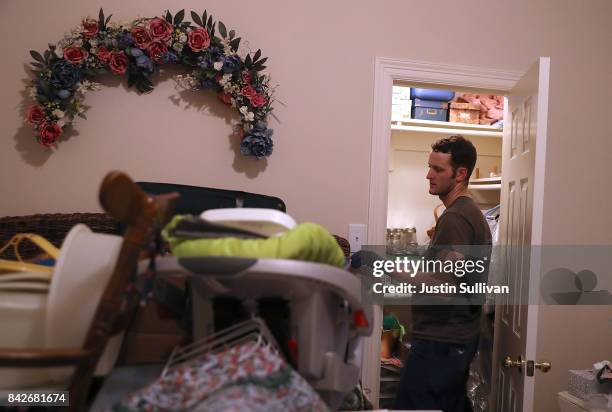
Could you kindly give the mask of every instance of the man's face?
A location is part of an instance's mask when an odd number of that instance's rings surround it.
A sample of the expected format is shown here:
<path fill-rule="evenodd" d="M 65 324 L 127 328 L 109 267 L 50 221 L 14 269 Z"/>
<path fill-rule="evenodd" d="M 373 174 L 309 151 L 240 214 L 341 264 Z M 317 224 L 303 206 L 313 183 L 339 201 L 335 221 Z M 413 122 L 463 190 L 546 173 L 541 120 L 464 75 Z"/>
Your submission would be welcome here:
<path fill-rule="evenodd" d="M 431 152 L 428 160 L 429 170 L 426 176 L 429 182 L 429 193 L 433 195 L 442 196 L 447 194 L 458 184 L 456 175 L 453 170 L 451 163 L 451 157 L 450 153 Z"/>

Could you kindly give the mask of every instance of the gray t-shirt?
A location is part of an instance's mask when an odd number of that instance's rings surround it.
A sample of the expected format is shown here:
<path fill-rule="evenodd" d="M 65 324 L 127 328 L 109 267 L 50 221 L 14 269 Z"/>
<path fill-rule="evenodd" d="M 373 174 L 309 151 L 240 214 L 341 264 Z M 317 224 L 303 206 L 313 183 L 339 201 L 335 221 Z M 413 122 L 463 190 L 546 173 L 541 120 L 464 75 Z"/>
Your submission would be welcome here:
<path fill-rule="evenodd" d="M 483 259 L 488 262 L 490 258 L 492 240 L 489 227 L 481 211 L 471 197 L 459 196 L 445 211 L 440 217 L 436 225 L 435 233 L 428 251 L 428 257 L 433 258 L 443 255 L 445 251 L 452 250 L 459 252 L 467 259 Z M 481 304 L 456 304 L 446 305 L 442 304 L 432 305 L 413 305 L 413 324 L 412 333 L 414 337 L 439 341 L 462 343 L 471 342 L 479 333 L 481 308 Z M 460 278 L 452 274 L 448 276 L 449 283 L 457 285 L 462 282 L 472 284 L 486 279 L 488 272 L 488 263 L 485 272 L 478 276 L 468 274 Z M 437 303 L 444 302 L 443 298 L 439 298 Z"/>

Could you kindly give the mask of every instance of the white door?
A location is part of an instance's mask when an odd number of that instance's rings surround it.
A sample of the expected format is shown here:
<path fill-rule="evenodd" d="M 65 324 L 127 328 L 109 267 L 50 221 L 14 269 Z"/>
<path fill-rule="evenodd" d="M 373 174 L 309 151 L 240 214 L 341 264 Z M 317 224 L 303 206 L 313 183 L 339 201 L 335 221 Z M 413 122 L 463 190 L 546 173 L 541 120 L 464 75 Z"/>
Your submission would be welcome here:
<path fill-rule="evenodd" d="M 498 295 L 495 318 L 494 362 L 492 383 L 493 393 L 491 410 L 507 412 L 532 411 L 534 380 L 540 372 L 532 373 L 534 356 L 537 333 L 537 305 L 533 304 L 539 293 L 537 281 L 539 270 L 538 253 L 530 246 L 541 245 L 544 171 L 548 109 L 549 58 L 540 58 L 517 83 L 507 96 L 502 157 L 502 176 L 500 241 L 501 245 L 500 274 L 503 283 L 510 286 L 510 295 Z"/>

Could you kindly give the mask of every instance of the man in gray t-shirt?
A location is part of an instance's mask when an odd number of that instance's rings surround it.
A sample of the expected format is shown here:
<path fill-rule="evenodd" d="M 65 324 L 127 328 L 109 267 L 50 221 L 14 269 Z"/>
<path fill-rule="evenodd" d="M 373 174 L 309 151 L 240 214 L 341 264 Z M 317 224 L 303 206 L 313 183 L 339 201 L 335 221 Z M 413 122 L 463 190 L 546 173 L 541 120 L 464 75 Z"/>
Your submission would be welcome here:
<path fill-rule="evenodd" d="M 403 369 L 394 409 L 437 409 L 446 412 L 471 411 L 471 405 L 466 395 L 466 386 L 470 364 L 478 346 L 479 326 L 481 307 L 477 300 L 471 302 L 470 297 L 459 304 L 450 297 L 434 297 L 425 305 L 413 305 L 413 337 L 409 354 Z M 477 154 L 473 144 L 461 136 L 452 136 L 433 143 L 429 159 L 429 170 L 426 177 L 430 183 L 429 193 L 438 196 L 446 208 L 437 223 L 428 253 L 428 258 L 444 261 L 465 261 L 475 259 L 489 260 L 491 248 L 491 233 L 482 213 L 470 196 L 467 187 L 470 176 L 475 166 Z M 461 278 L 452 274 L 421 274 L 416 276 L 424 283 L 458 285 L 484 279 L 488 266 L 479 278 L 467 274 Z M 451 299 L 452 304 L 438 304 L 445 299 Z"/>

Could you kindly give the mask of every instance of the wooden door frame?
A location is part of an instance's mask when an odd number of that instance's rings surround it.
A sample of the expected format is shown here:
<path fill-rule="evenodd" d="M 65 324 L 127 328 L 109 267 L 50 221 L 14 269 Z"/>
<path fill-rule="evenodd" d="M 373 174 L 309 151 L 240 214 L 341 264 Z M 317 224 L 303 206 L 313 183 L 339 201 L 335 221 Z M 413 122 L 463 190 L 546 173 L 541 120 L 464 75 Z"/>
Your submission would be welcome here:
<path fill-rule="evenodd" d="M 462 88 L 507 94 L 521 77 L 522 72 L 458 65 L 436 63 L 404 59 L 376 57 L 374 63 L 374 97 L 372 127 L 372 134 L 367 231 L 367 244 L 372 245 L 383 245 L 385 241 L 385 234 L 387 222 L 387 211 L 389 156 L 390 147 L 392 86 L 394 81 L 409 82 L 435 86 L 447 86 L 454 89 Z M 380 347 L 380 338 L 375 333 L 364 342 L 364 354 L 362 372 L 363 388 L 378 408 L 380 363 L 370 361 L 379 359 Z M 374 332 L 382 327 L 382 308 L 376 306 L 373 322 Z M 540 205 L 543 198 L 543 185 L 534 188 L 534 200 L 540 198 Z M 542 220 L 541 214 L 534 213 L 534 219 Z"/>

